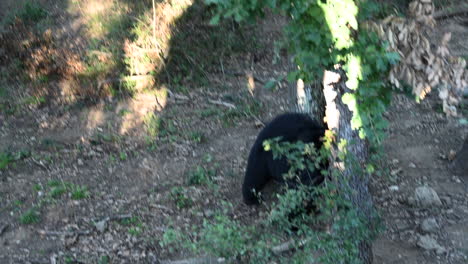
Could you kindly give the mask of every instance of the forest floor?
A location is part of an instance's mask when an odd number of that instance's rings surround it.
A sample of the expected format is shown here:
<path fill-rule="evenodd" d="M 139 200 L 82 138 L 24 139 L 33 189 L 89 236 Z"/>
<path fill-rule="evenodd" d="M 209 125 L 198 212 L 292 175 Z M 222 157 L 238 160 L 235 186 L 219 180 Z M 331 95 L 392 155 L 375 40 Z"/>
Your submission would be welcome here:
<path fill-rule="evenodd" d="M 274 54 L 275 41 L 280 39 L 283 20 L 270 15 L 240 37 L 233 24 L 234 37 L 230 46 L 205 47 L 200 57 L 195 51 L 183 57 L 188 69 L 183 69 L 176 58 L 180 49 L 171 49 L 166 61 L 164 83 L 156 84 L 158 89 L 141 89 L 129 96 L 116 95 L 115 90 L 121 90 L 121 76 L 111 74 L 122 65 L 102 70 L 101 66 L 108 65 L 106 57 L 115 55 L 111 40 L 96 35 L 104 29 L 88 26 L 109 12 L 123 11 L 115 8 L 116 1 L 72 1 L 66 6 L 49 1 L 40 1 L 46 8 L 32 8 L 25 10 L 20 1 L 0 2 L 0 17 L 6 17 L 6 10 L 18 10 L 19 17 L 41 17 L 41 10 L 48 13 L 33 26 L 42 33 L 29 34 L 28 25 L 0 28 L 1 43 L 9 43 L 0 48 L 0 202 L 0 263 L 155 263 L 168 259 L 185 259 L 194 255 L 186 250 L 164 247 L 164 233 L 170 229 L 187 231 L 211 218 L 229 202 L 229 216 L 239 221 L 252 223 L 260 221 L 266 213 L 266 207 L 251 208 L 243 204 L 240 190 L 249 150 L 262 126 L 276 115 L 291 109 L 290 85 L 281 79 L 291 68 L 286 54 L 281 51 L 279 57 Z M 468 134 L 466 120 L 468 112 L 466 98 L 457 117 L 447 117 L 442 113 L 438 95 L 434 92 L 419 104 L 404 95 L 396 95 L 386 116 L 390 122 L 387 139 L 384 143 L 383 175 L 373 177 L 370 189 L 386 228 L 373 244 L 375 263 L 468 263 L 468 175 L 454 175 L 448 167 Z M 468 57 L 468 16 L 446 18 L 439 21 L 435 32 L 454 32 L 451 47 L 456 55 Z M 441 204 L 423 208 L 414 203 L 415 189 L 424 186 L 431 187 L 438 195 Z M 200 67 L 204 58 L 219 50 L 221 55 L 213 63 L 216 67 Z M 175 24 L 180 30 L 172 29 L 177 35 L 194 34 L 193 27 Z M 102 94 L 98 90 L 110 82 L 119 82 L 118 88 Z M 180 37 L 188 49 L 199 44 L 193 35 L 192 42 Z M 237 42 L 252 35 L 256 43 L 252 45 Z M 214 31 L 203 19 L 200 30 Z M 65 66 L 82 72 L 79 77 L 73 76 Z M 80 96 L 96 95 L 97 100 L 80 100 Z M 204 75 L 201 82 L 186 72 Z M 48 65 L 47 54 L 53 54 L 54 65 Z M 270 80 L 276 80 L 274 88 L 268 88 Z M 221 39 L 232 36 L 221 31 Z M 35 57 L 35 63 L 28 60 L 26 56 Z M 88 61 L 92 57 L 103 64 Z"/>

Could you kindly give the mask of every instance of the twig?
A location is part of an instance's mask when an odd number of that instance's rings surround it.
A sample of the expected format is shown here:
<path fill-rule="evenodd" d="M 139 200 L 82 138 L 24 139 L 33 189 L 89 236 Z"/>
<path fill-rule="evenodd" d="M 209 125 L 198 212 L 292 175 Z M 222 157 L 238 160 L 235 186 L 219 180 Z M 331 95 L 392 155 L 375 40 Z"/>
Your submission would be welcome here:
<path fill-rule="evenodd" d="M 105 221 L 104 222 L 120 220 L 125 219 L 131 218 L 133 216 L 130 214 L 126 214 L 122 215 L 117 215 L 104 217 L 102 220 L 98 221 L 99 222 Z"/>
<path fill-rule="evenodd" d="M 230 103 L 225 102 L 218 100 L 208 100 L 208 102 L 214 104 L 218 105 L 222 105 L 232 109 L 236 109 L 236 106 Z"/>
<path fill-rule="evenodd" d="M 36 160 L 33 158 L 30 159 L 34 162 L 32 163 L 34 163 L 39 166 L 43 168 L 48 171 L 49 170 L 48 167 L 41 162 Z"/>
<path fill-rule="evenodd" d="M 224 258 L 204 257 L 200 257 L 202 258 L 193 258 L 181 260 L 172 261 L 168 260 L 162 261 L 159 263 L 164 264 L 209 264 L 226 263 L 226 259 Z"/>
<path fill-rule="evenodd" d="M 239 72 L 235 71 L 224 70 L 224 66 L 221 71 L 224 77 L 224 75 L 229 75 L 237 77 L 246 77 L 248 76 L 247 73 L 243 72 Z M 265 85 L 264 84 L 267 82 L 257 77 L 255 77 L 252 73 L 251 76 L 255 82 Z M 218 73 L 220 71 L 214 71 L 214 73 Z"/>
<path fill-rule="evenodd" d="M 99 56 L 112 57 L 112 53 L 108 52 L 105 52 L 97 50 L 92 50 L 88 52 L 91 54 L 93 54 Z"/>
<path fill-rule="evenodd" d="M 135 20 L 139 22 L 143 25 L 145 25 L 148 23 L 142 20 L 137 17 L 129 15 L 127 15 L 128 17 Z"/>
<path fill-rule="evenodd" d="M 154 43 L 158 43 L 156 41 L 156 11 L 155 2 L 156 1 L 152 0 L 153 17 L 153 29 L 152 27 L 153 35 L 153 39 Z"/>
<path fill-rule="evenodd" d="M 297 245 L 296 245 L 294 240 L 290 240 L 279 245 L 275 246 L 272 248 L 272 252 L 275 254 L 280 254 L 291 250 L 299 247 L 303 247 L 309 240 L 310 239 L 304 239 L 300 241 L 299 241 Z"/>
<path fill-rule="evenodd" d="M 182 100 L 189 100 L 189 97 L 184 95 L 179 95 L 181 94 L 174 93 L 168 89 L 167 90 L 167 91 L 170 97 L 174 97 L 175 99 Z"/>
<path fill-rule="evenodd" d="M 157 204 L 150 204 L 149 207 L 159 209 L 165 210 L 171 212 L 172 212 L 172 209 L 169 208 L 165 206 Z"/>
<path fill-rule="evenodd" d="M 220 60 L 221 69 L 223 76 L 223 80 L 225 80 L 225 73 L 223 63 L 220 57 L 219 61 Z"/>
<path fill-rule="evenodd" d="M 126 214 L 122 215 L 117 215 L 104 217 L 104 218 L 98 221 L 99 222 L 104 222 L 120 220 L 125 219 L 131 218 L 133 216 L 130 214 Z"/>
<path fill-rule="evenodd" d="M 92 232 L 90 230 L 86 230 L 68 231 L 52 231 L 44 230 L 40 230 L 37 232 L 41 235 L 48 236 L 60 236 L 64 235 L 64 236 L 83 235 L 88 235 Z"/>
<path fill-rule="evenodd" d="M 258 117 L 252 114 L 252 117 L 257 121 L 256 126 L 258 123 L 259 127 L 261 126 L 265 127 L 265 123 L 261 121 Z"/>
<path fill-rule="evenodd" d="M 112 221 L 125 219 L 132 218 L 132 214 L 124 214 L 122 215 L 116 215 L 109 217 L 107 218 Z"/>
<path fill-rule="evenodd" d="M 56 254 L 52 254 L 50 257 L 50 264 L 56 264 L 57 262 L 57 255 Z"/>
<path fill-rule="evenodd" d="M 209 79 L 208 73 L 198 64 L 200 63 L 197 63 L 195 59 L 192 58 L 192 57 L 185 53 L 182 54 L 187 58 L 185 59 L 189 60 L 192 64 L 192 65 L 198 68 L 202 73 L 205 77 L 205 78 Z"/>
<path fill-rule="evenodd" d="M 36 264 L 55 264 L 57 263 L 51 262 L 47 261 L 49 260 L 44 260 L 34 259 L 29 261 L 31 262 L 29 263 Z"/>

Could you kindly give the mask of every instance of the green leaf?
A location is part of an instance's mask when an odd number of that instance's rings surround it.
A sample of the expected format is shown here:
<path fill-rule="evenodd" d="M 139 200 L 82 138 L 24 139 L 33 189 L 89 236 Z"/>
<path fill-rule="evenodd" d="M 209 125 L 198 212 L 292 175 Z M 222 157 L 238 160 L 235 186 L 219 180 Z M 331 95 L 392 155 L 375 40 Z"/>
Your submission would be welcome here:
<path fill-rule="evenodd" d="M 298 75 L 298 71 L 296 71 L 288 73 L 287 78 L 287 79 L 289 82 L 293 82 L 297 80 Z"/>
<path fill-rule="evenodd" d="M 271 142 L 269 141 L 264 141 L 263 143 L 263 147 L 265 151 L 270 151 L 271 149 Z"/>
<path fill-rule="evenodd" d="M 213 18 L 212 17 L 209 23 L 211 25 L 218 25 L 220 20 L 220 16 L 221 16 L 220 14 L 216 14 Z"/>
<path fill-rule="evenodd" d="M 273 79 L 270 79 L 264 86 L 264 88 L 268 89 L 272 89 L 276 87 L 277 83 L 277 81 Z"/>
<path fill-rule="evenodd" d="M 385 55 L 385 56 L 389 62 L 390 64 L 394 65 L 398 63 L 400 59 L 400 57 L 398 53 L 396 52 L 387 52 Z"/>
<path fill-rule="evenodd" d="M 356 99 L 356 98 L 355 94 L 349 93 L 345 93 L 342 97 L 342 101 L 343 103 L 348 105 L 355 101 Z"/>

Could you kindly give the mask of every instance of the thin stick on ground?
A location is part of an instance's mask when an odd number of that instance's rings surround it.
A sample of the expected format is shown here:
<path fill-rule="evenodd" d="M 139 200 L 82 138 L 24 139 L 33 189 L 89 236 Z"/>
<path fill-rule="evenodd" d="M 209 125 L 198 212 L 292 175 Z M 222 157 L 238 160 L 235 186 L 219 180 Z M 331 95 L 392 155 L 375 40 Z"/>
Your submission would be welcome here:
<path fill-rule="evenodd" d="M 68 231 L 56 231 L 44 230 L 40 230 L 37 232 L 41 235 L 46 236 L 64 236 L 83 235 L 87 235 L 91 233 L 91 231 L 90 230 L 86 230 Z"/>
<path fill-rule="evenodd" d="M 220 105 L 227 107 L 231 109 L 236 109 L 236 106 L 230 103 L 225 102 L 218 100 L 208 100 L 208 102 L 213 104 Z"/>
<path fill-rule="evenodd" d="M 202 257 L 198 258 L 193 258 L 181 260 L 172 261 L 168 260 L 162 261 L 159 263 L 164 264 L 211 264 L 228 263 L 225 261 L 227 260 L 223 258 L 205 257 Z"/>

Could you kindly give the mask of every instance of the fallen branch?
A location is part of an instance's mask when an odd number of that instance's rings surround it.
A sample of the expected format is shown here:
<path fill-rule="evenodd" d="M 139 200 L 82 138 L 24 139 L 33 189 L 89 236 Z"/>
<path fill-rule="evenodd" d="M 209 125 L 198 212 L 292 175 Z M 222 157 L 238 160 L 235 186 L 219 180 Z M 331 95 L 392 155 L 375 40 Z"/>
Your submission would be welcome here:
<path fill-rule="evenodd" d="M 171 212 L 172 212 L 172 209 L 169 208 L 165 206 L 157 204 L 149 204 L 149 207 L 159 209 L 165 210 Z"/>
<path fill-rule="evenodd" d="M 34 162 L 32 163 L 34 163 L 39 166 L 48 171 L 50 169 L 40 161 L 38 161 L 33 158 L 30 159 Z"/>
<path fill-rule="evenodd" d="M 220 105 L 227 107 L 231 109 L 236 109 L 236 106 L 230 103 L 225 102 L 218 100 L 208 100 L 208 102 L 213 104 Z"/>

